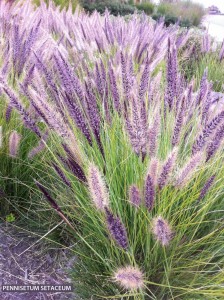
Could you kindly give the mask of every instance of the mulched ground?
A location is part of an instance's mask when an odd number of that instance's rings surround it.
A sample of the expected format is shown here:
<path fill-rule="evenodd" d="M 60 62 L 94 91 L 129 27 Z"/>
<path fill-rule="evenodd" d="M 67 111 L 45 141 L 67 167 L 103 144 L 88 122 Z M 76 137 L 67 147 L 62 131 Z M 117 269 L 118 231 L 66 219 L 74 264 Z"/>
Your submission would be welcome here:
<path fill-rule="evenodd" d="M 44 242 L 42 241 L 35 244 L 37 237 L 29 236 L 26 232 L 22 232 L 10 225 L 0 224 L 0 285 L 13 284 L 23 285 L 38 284 L 56 285 L 61 284 L 69 284 L 70 280 L 67 274 L 69 269 L 74 262 L 74 257 L 69 259 L 68 250 L 56 249 L 48 249 L 44 252 Z M 4 293 L 1 288 L 0 293 L 0 299 L 3 300 L 72 300 L 78 299 L 74 293 L 56 292 L 10 292 Z"/>

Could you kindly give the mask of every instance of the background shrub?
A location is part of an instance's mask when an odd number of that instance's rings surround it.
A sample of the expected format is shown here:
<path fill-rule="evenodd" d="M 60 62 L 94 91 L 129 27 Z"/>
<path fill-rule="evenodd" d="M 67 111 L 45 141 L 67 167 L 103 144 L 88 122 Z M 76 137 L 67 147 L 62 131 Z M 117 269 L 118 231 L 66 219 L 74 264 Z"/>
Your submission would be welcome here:
<path fill-rule="evenodd" d="M 154 12 L 155 6 L 153 3 L 149 2 L 145 2 L 143 3 L 137 4 L 136 7 L 138 10 L 143 11 L 148 15 L 150 15 Z"/>
<path fill-rule="evenodd" d="M 118 2 L 103 1 L 99 1 L 91 2 L 84 0 L 81 4 L 85 10 L 91 13 L 95 10 L 102 14 L 103 13 L 104 13 L 107 8 L 111 14 L 116 16 L 118 15 L 125 16 L 123 15 L 133 14 L 135 11 L 135 7 L 131 5 Z"/>
<path fill-rule="evenodd" d="M 199 4 L 197 3 L 193 3 L 190 1 L 181 1 L 177 3 L 161 3 L 158 5 L 157 10 L 153 17 L 156 20 L 162 17 L 166 18 L 165 19 L 165 23 L 167 26 L 171 24 L 173 24 L 179 21 L 179 25 L 185 27 L 195 26 L 199 26 L 203 16 L 204 16 L 205 12 L 204 8 Z"/>

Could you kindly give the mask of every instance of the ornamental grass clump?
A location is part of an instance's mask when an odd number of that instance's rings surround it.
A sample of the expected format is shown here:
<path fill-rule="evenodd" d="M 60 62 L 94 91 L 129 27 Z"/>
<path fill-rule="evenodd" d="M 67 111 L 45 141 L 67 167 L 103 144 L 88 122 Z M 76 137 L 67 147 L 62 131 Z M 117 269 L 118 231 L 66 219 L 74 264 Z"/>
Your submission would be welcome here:
<path fill-rule="evenodd" d="M 102 16 L 95 12 L 89 15 L 79 9 L 73 14 L 71 8 L 61 10 L 50 1 L 48 6 L 43 2 L 35 9 L 30 1 L 10 4 L 0 1 L 0 50 L 4 57 L 0 59 L 1 123 L 3 127 L 3 146 L 1 150 L 0 183 L 3 187 L 5 201 L 10 201 L 20 217 L 32 222 L 48 235 L 50 227 L 55 234 L 57 242 L 70 249 L 76 260 L 70 271 L 71 280 L 80 299 L 159 299 L 223 299 L 223 251 L 224 234 L 223 217 L 223 175 L 224 171 L 223 132 L 223 112 L 214 110 L 215 101 L 212 84 L 208 79 L 209 66 L 205 70 L 198 88 L 193 77 L 188 83 L 178 64 L 178 57 L 183 49 L 187 49 L 191 32 L 179 31 L 178 26 L 165 27 L 163 22 L 154 23 L 144 15 L 114 18 L 107 12 Z M 20 133 L 19 151 L 15 151 L 17 159 L 10 158 L 8 138 L 13 129 Z M 21 190 L 14 184 L 19 181 Z"/>

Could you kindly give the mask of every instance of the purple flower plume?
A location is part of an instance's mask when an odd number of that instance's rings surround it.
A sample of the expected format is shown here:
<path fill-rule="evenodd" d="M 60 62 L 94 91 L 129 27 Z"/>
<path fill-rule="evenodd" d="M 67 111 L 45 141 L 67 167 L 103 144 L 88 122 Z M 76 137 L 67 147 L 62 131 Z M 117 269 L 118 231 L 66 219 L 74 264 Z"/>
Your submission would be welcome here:
<path fill-rule="evenodd" d="M 35 123 L 30 117 L 29 115 L 23 107 L 22 105 L 15 95 L 9 88 L 5 87 L 3 87 L 4 90 L 8 97 L 9 97 L 10 101 L 10 105 L 17 109 L 17 110 L 20 114 L 24 121 L 24 124 L 35 133 L 37 134 L 37 136 L 41 137 L 41 134 L 39 129 Z"/>
<path fill-rule="evenodd" d="M 150 74 L 150 63 L 148 59 L 147 59 L 144 70 L 143 71 L 140 84 L 139 91 L 139 96 L 140 100 L 143 100 L 145 94 L 148 89 L 149 80 Z"/>
<path fill-rule="evenodd" d="M 205 34 L 203 36 L 202 45 L 201 52 L 204 53 L 208 53 L 210 51 L 211 47 L 211 40 L 210 36 L 208 32 L 208 29 Z"/>
<path fill-rule="evenodd" d="M 60 156 L 59 156 L 63 163 L 64 162 L 67 166 L 77 178 L 79 180 L 82 182 L 87 182 L 87 181 L 86 177 L 82 168 L 76 161 L 69 148 L 66 144 L 64 144 L 62 145 L 64 149 L 68 156 L 68 159 L 64 159 Z"/>
<path fill-rule="evenodd" d="M 75 93 L 79 100 L 79 103 L 83 104 L 85 99 L 84 98 L 84 94 L 81 83 L 79 79 L 75 74 L 74 70 L 73 69 L 69 64 L 63 57 L 60 51 L 58 56 L 54 56 L 54 58 L 60 78 L 62 84 L 63 84 L 67 94 L 72 95 Z"/>
<path fill-rule="evenodd" d="M 121 53 L 121 63 L 122 75 L 123 89 L 125 98 L 128 99 L 130 95 L 130 87 L 127 71 L 127 61 L 122 52 Z"/>
<path fill-rule="evenodd" d="M 91 134 L 90 134 L 88 126 L 82 112 L 79 107 L 69 96 L 70 95 L 66 95 L 65 100 L 66 104 L 67 103 L 69 110 L 71 116 L 75 122 L 77 126 L 81 131 L 84 135 L 90 144 L 91 145 L 92 143 Z"/>
<path fill-rule="evenodd" d="M 149 142 L 149 153 L 150 157 L 154 157 L 156 155 L 158 143 L 158 136 L 160 128 L 160 115 L 156 115 L 155 118 L 154 123 L 153 123 L 151 128 L 149 128 L 149 134 L 148 132 Z"/>
<path fill-rule="evenodd" d="M 26 92 L 27 88 L 32 81 L 34 76 L 35 64 L 29 69 L 29 70 L 26 75 L 25 77 L 22 85 Z"/>
<path fill-rule="evenodd" d="M 14 70 L 14 72 L 16 72 L 18 68 L 18 58 L 20 53 L 21 45 L 21 41 L 22 43 L 21 37 L 19 31 L 19 25 L 18 25 L 14 22 L 13 26 L 13 30 L 12 47 L 13 51 L 12 52 L 12 58 Z"/>
<path fill-rule="evenodd" d="M 118 246 L 126 250 L 128 247 L 128 242 L 127 233 L 125 228 L 119 217 L 114 216 L 109 209 L 105 208 L 106 213 L 106 217 L 108 229 L 113 239 L 114 239 Z"/>
<path fill-rule="evenodd" d="M 56 85 L 55 86 L 55 81 L 53 77 L 51 72 L 49 71 L 47 67 L 37 55 L 35 53 L 36 59 L 37 61 L 36 66 L 39 71 L 44 74 L 46 81 L 48 85 L 51 96 L 57 103 L 60 103 L 58 89 Z"/>
<path fill-rule="evenodd" d="M 45 144 L 43 140 L 41 139 L 36 147 L 33 148 L 28 154 L 28 158 L 31 159 L 45 149 Z"/>
<path fill-rule="evenodd" d="M 98 210 L 102 211 L 106 210 L 104 209 L 109 206 L 109 196 L 105 181 L 98 167 L 93 164 L 90 164 L 88 170 L 87 180 L 90 194 L 92 200 L 95 206 Z"/>
<path fill-rule="evenodd" d="M 222 124 L 218 129 L 215 134 L 213 139 L 209 145 L 208 144 L 207 150 L 207 154 L 206 161 L 207 161 L 215 154 L 219 147 L 222 143 L 224 138 L 224 124 Z"/>
<path fill-rule="evenodd" d="M 184 113 L 184 109 L 180 109 L 179 113 L 176 119 L 176 123 L 174 129 L 172 140 L 172 145 L 173 147 L 177 145 L 179 141 L 181 129 L 182 129 Z"/>
<path fill-rule="evenodd" d="M 203 75 L 201 80 L 200 85 L 199 91 L 196 99 L 196 105 L 199 105 L 205 96 L 206 95 L 208 86 L 207 81 L 208 73 L 208 69 L 206 68 Z"/>
<path fill-rule="evenodd" d="M 224 41 L 223 39 L 222 45 L 220 50 L 219 57 L 219 58 L 221 62 L 224 57 Z"/>
<path fill-rule="evenodd" d="M 176 97 L 177 95 L 177 75 L 178 69 L 177 71 L 178 65 L 177 52 L 177 48 L 174 46 L 172 54 L 172 70 L 173 86 L 173 92 Z"/>
<path fill-rule="evenodd" d="M 140 192 L 137 186 L 135 185 L 131 185 L 129 189 L 129 199 L 131 204 L 136 207 L 139 207 L 141 203 L 141 199 Z"/>
<path fill-rule="evenodd" d="M 56 210 L 60 212 L 61 212 L 61 210 L 57 203 L 56 202 L 50 195 L 49 193 L 44 186 L 37 181 L 35 179 L 35 183 L 40 191 L 41 191 L 51 206 Z"/>
<path fill-rule="evenodd" d="M 158 179 L 158 183 L 159 189 L 162 189 L 166 184 L 174 166 L 176 160 L 177 152 L 175 148 L 173 150 L 164 164 L 162 168 L 161 174 L 160 175 Z"/>
<path fill-rule="evenodd" d="M 47 141 L 48 137 L 48 131 L 46 131 L 43 135 L 41 139 L 39 141 L 37 145 L 37 146 L 34 147 L 28 154 L 28 158 L 30 159 L 32 158 L 39 153 L 45 149 L 45 142 Z"/>
<path fill-rule="evenodd" d="M 129 266 L 122 267 L 116 270 L 116 271 L 114 274 L 114 278 L 117 283 L 123 288 L 130 291 L 135 291 L 144 287 L 144 275 L 139 268 L 135 266 L 136 267 L 131 266 L 127 265 Z"/>
<path fill-rule="evenodd" d="M 8 104 L 6 109 L 5 118 L 7 123 L 10 121 L 13 108 L 12 107 L 10 104 Z"/>
<path fill-rule="evenodd" d="M 139 52 L 137 59 L 138 63 L 140 63 L 144 53 L 147 49 L 149 45 L 149 43 L 144 43 L 142 47 Z"/>
<path fill-rule="evenodd" d="M 211 187 L 213 183 L 216 176 L 214 175 L 210 177 L 206 182 L 201 190 L 200 195 L 198 199 L 198 201 L 200 201 L 204 198 Z"/>
<path fill-rule="evenodd" d="M 83 170 L 77 162 L 72 159 L 68 159 L 67 163 L 70 169 L 73 173 L 80 181 L 84 182 L 88 181 L 86 179 L 86 177 L 84 173 Z"/>
<path fill-rule="evenodd" d="M 96 72 L 95 76 L 96 84 L 101 100 L 103 104 L 104 112 L 107 121 L 109 124 L 111 120 L 109 107 L 108 98 L 108 84 L 107 80 L 106 71 L 105 67 L 102 61 L 102 59 L 100 65 L 96 64 Z"/>
<path fill-rule="evenodd" d="M 150 176 L 152 180 L 154 185 L 156 185 L 158 173 L 159 166 L 159 162 L 158 161 L 154 156 L 151 160 L 149 165 L 147 174 L 150 175 Z"/>
<path fill-rule="evenodd" d="M 86 95 L 86 108 L 88 115 L 91 127 L 93 133 L 96 138 L 97 143 L 102 153 L 103 153 L 103 151 L 100 138 L 100 124 L 101 120 L 99 112 L 97 105 L 97 101 L 93 91 L 93 86 L 92 88 L 91 82 L 87 82 L 89 83 L 85 83 Z"/>
<path fill-rule="evenodd" d="M 155 200 L 155 188 L 154 183 L 150 175 L 147 175 L 145 182 L 145 194 L 144 192 L 145 200 L 145 204 L 149 212 L 150 211 L 153 209 L 153 208 Z"/>
<path fill-rule="evenodd" d="M 189 180 L 191 176 L 193 176 L 194 173 L 197 168 L 203 160 L 204 156 L 202 152 L 199 152 L 194 155 L 195 156 L 190 157 L 189 161 L 186 163 L 180 171 L 178 177 L 176 181 L 176 185 L 179 187 L 181 187 L 185 185 Z"/>
<path fill-rule="evenodd" d="M 71 187 L 71 183 L 65 175 L 64 173 L 58 165 L 54 163 L 52 163 L 53 167 L 59 176 L 68 187 Z"/>
<path fill-rule="evenodd" d="M 28 58 L 31 52 L 33 46 L 37 39 L 40 25 L 41 24 L 41 20 L 40 20 L 37 25 L 32 28 L 29 33 L 26 39 L 21 45 L 20 55 L 18 57 L 19 60 L 18 65 L 18 74 L 19 76 L 22 72 Z"/>
<path fill-rule="evenodd" d="M 175 48 L 172 51 L 171 48 L 171 42 L 169 38 L 168 43 L 168 48 L 167 67 L 167 85 L 165 97 L 165 105 L 169 107 L 170 111 L 173 108 L 174 100 L 176 96 L 177 88 L 176 84 L 177 80 L 177 52 Z"/>
<path fill-rule="evenodd" d="M 166 220 L 159 216 L 153 220 L 153 233 L 157 241 L 163 245 L 164 246 L 168 246 L 173 237 L 173 233 L 170 226 Z"/>
<path fill-rule="evenodd" d="M 212 84 L 210 84 L 209 86 L 208 84 L 208 89 L 206 97 L 204 98 L 202 110 L 202 124 L 206 124 L 208 120 L 209 116 L 209 109 L 211 104 L 212 98 L 211 94 L 212 90 Z"/>
<path fill-rule="evenodd" d="M 209 122 L 211 123 L 206 124 L 202 132 L 195 142 L 194 143 L 192 149 L 192 153 L 193 155 L 202 150 L 203 150 L 204 147 L 206 143 L 209 138 L 213 133 L 215 130 L 224 119 L 224 110 L 223 110 L 215 117 Z"/>
<path fill-rule="evenodd" d="M 138 156 L 142 155 L 143 159 L 144 158 L 147 150 L 147 141 L 148 143 L 147 134 L 147 119 L 145 106 L 143 101 L 139 103 L 137 98 L 133 98 L 132 101 L 132 112 L 131 116 L 127 116 L 126 123 L 129 136 L 133 149 Z"/>
<path fill-rule="evenodd" d="M 10 134 L 9 141 L 9 155 L 12 157 L 16 157 L 18 153 L 21 137 L 21 135 L 15 131 L 14 131 Z"/>
<path fill-rule="evenodd" d="M 114 106 L 117 112 L 120 112 L 121 111 L 120 98 L 117 85 L 115 75 L 112 67 L 110 64 L 109 69 L 110 86 L 111 90 L 113 99 Z"/>

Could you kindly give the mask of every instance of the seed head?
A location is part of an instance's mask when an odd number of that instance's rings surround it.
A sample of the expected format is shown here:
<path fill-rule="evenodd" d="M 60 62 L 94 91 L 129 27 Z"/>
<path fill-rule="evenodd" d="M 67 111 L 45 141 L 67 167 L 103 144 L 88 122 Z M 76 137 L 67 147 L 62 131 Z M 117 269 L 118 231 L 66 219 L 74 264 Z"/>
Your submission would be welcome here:
<path fill-rule="evenodd" d="M 109 206 L 109 197 L 105 182 L 99 170 L 94 164 L 90 164 L 88 172 L 87 180 L 91 197 L 93 202 L 97 209 L 101 210 L 102 212 L 104 208 Z"/>
<path fill-rule="evenodd" d="M 159 167 L 159 163 L 157 159 L 153 157 L 150 162 L 148 169 L 148 173 L 146 174 L 150 175 L 151 178 L 154 184 L 155 185 L 157 181 L 158 171 Z"/>
<path fill-rule="evenodd" d="M 128 247 L 128 242 L 127 233 L 125 228 L 119 217 L 114 216 L 111 211 L 107 208 L 105 208 L 106 213 L 106 217 L 108 229 L 112 237 L 118 245 L 120 247 L 126 250 Z"/>
<path fill-rule="evenodd" d="M 139 190 L 137 186 L 135 185 L 131 185 L 129 191 L 129 199 L 131 204 L 136 207 L 139 207 L 141 202 L 141 198 Z"/>
<path fill-rule="evenodd" d="M 119 268 L 114 274 L 114 278 L 117 283 L 122 287 L 128 290 L 136 290 L 142 288 L 144 283 L 143 280 L 143 274 L 139 268 L 137 267 L 129 266 L 125 266 L 127 267 Z"/>
<path fill-rule="evenodd" d="M 149 212 L 150 211 L 153 209 L 155 198 L 155 187 L 152 179 L 150 175 L 148 175 L 145 181 L 145 204 Z"/>
<path fill-rule="evenodd" d="M 204 156 L 202 152 L 199 152 L 192 156 L 182 169 L 180 170 L 179 175 L 176 181 L 176 186 L 178 187 L 182 187 L 188 182 L 195 172 L 197 168 L 203 160 Z"/>
<path fill-rule="evenodd" d="M 159 189 L 161 189 L 166 185 L 170 175 L 172 171 L 176 160 L 177 154 L 177 150 L 175 147 L 164 164 L 162 168 L 162 170 L 160 175 L 158 179 L 158 183 Z"/>
<path fill-rule="evenodd" d="M 207 193 L 210 189 L 215 179 L 215 175 L 214 175 L 210 177 L 206 182 L 201 190 L 200 195 L 198 201 L 202 200 L 206 195 Z"/>
<path fill-rule="evenodd" d="M 12 157 L 16 157 L 18 152 L 21 138 L 21 135 L 19 134 L 15 131 L 14 131 L 10 134 L 9 141 L 9 155 Z"/>
<path fill-rule="evenodd" d="M 156 154 L 158 146 L 158 137 L 160 125 L 159 115 L 157 115 L 154 122 L 153 123 L 149 130 L 148 136 L 149 138 L 149 151 L 150 157 L 154 157 Z"/>
<path fill-rule="evenodd" d="M 171 240 L 173 235 L 173 233 L 170 227 L 170 226 L 166 220 L 165 220 L 160 216 L 153 220 L 153 233 L 157 241 L 163 245 L 163 246 L 167 246 Z"/>

